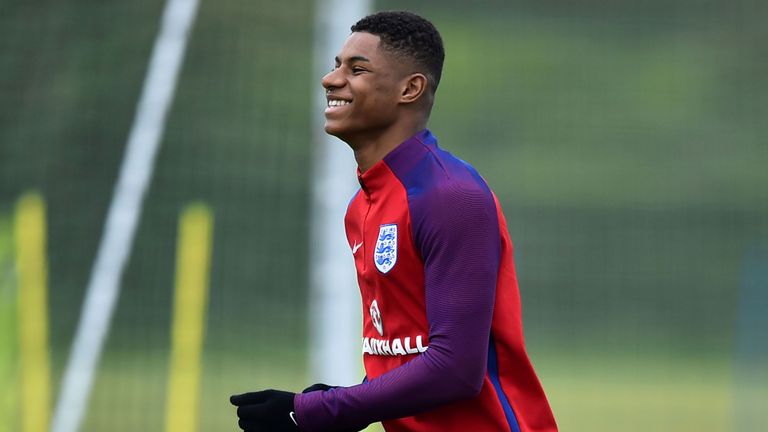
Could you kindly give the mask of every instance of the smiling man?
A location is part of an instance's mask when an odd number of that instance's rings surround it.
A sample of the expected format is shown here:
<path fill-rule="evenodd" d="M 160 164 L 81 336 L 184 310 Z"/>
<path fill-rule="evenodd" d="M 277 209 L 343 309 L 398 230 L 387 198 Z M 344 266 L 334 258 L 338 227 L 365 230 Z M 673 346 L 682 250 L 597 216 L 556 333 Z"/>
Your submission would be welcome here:
<path fill-rule="evenodd" d="M 335 68 L 321 80 L 327 92 L 326 132 L 343 140 L 353 149 L 361 187 L 350 203 L 345 220 L 347 236 L 357 272 L 364 313 L 362 351 L 367 377 L 363 383 L 349 387 L 311 386 L 300 394 L 271 389 L 231 397 L 231 402 L 238 406 L 239 426 L 247 431 L 356 431 L 380 420 L 388 432 L 502 431 L 549 432 L 558 430 L 548 402 L 526 353 L 523 338 L 520 301 L 512 254 L 512 246 L 498 201 L 480 175 L 472 167 L 440 148 L 434 135 L 426 127 L 441 76 L 444 54 L 441 36 L 430 22 L 409 12 L 380 12 L 357 21 L 335 61 Z"/>

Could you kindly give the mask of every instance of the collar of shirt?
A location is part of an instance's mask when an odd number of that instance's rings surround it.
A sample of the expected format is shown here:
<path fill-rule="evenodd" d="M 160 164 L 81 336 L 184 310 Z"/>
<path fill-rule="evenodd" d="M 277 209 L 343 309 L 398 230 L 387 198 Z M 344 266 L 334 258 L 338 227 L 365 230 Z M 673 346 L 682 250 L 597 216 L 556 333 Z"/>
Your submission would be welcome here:
<path fill-rule="evenodd" d="M 410 162 L 415 162 L 414 154 L 423 151 L 424 147 L 437 147 L 437 141 L 433 134 L 426 128 L 405 141 L 399 145 L 382 159 L 365 172 L 361 173 L 359 167 L 357 170 L 358 181 L 361 186 L 362 191 L 368 196 L 383 188 L 391 174 L 393 166 L 401 166 Z"/>

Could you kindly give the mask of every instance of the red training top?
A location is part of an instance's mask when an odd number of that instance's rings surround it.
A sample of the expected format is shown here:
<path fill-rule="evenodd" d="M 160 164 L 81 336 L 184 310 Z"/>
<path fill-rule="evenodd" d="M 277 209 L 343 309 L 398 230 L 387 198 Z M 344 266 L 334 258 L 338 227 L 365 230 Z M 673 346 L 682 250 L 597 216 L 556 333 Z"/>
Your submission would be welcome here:
<path fill-rule="evenodd" d="M 381 419 L 387 432 L 438 432 L 455 431 L 492 432 L 557 432 L 554 417 L 524 347 L 520 301 L 510 239 L 500 205 L 486 183 L 472 167 L 438 147 L 435 137 L 426 129 L 400 145 L 359 177 L 361 188 L 350 203 L 345 220 L 347 236 L 355 260 L 364 313 L 362 350 L 368 379 L 360 385 L 296 395 L 296 414 L 301 431 L 355 431 Z"/>

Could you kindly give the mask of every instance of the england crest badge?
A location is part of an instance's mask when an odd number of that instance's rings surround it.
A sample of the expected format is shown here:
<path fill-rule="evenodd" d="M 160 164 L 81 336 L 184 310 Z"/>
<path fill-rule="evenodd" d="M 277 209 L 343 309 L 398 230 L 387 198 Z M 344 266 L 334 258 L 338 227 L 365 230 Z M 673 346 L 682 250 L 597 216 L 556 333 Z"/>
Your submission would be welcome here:
<path fill-rule="evenodd" d="M 373 257 L 376 268 L 382 273 L 386 273 L 394 267 L 397 259 L 397 224 L 386 224 L 380 226 L 378 237 L 375 247 Z"/>

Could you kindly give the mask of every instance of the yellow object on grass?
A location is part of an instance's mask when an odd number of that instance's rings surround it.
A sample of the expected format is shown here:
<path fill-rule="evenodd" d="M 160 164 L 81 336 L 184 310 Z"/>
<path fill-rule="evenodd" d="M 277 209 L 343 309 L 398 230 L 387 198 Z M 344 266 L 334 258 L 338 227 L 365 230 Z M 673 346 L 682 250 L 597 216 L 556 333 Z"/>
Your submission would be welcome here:
<path fill-rule="evenodd" d="M 48 432 L 50 418 L 50 373 L 48 337 L 48 312 L 47 279 L 45 206 L 42 197 L 37 193 L 31 192 L 22 196 L 17 204 L 15 218 L 16 271 L 18 280 L 18 325 L 19 357 L 21 373 L 20 381 L 21 399 L 21 431 L 26 432 Z"/>
<path fill-rule="evenodd" d="M 212 240 L 212 217 L 209 208 L 202 204 L 194 204 L 187 207 L 181 214 L 178 239 L 172 329 L 172 341 L 166 410 L 165 432 L 195 432 L 198 428 L 198 421 L 202 351 L 204 336 L 206 307 L 208 296 L 208 281 Z"/>
<path fill-rule="evenodd" d="M 17 308 L 16 287 L 13 254 L 13 233 L 11 219 L 0 212 L 0 432 L 16 432 L 20 428 L 17 424 L 18 396 L 18 375 Z"/>

